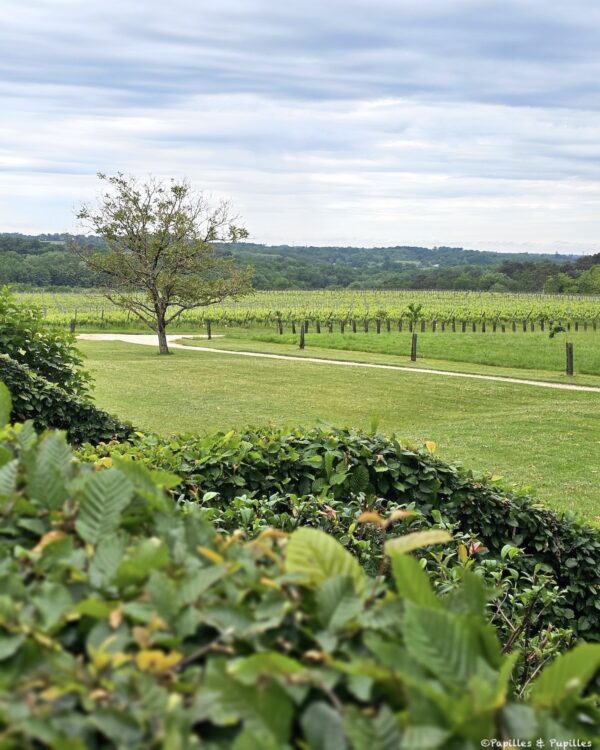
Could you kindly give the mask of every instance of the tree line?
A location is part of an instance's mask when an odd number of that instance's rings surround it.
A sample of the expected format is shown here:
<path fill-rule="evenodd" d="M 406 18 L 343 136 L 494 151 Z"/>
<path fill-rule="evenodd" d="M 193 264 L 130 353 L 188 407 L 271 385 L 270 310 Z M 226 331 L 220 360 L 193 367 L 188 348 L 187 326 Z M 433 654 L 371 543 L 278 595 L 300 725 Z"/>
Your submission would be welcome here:
<path fill-rule="evenodd" d="M 377 248 L 268 246 L 245 242 L 235 244 L 219 243 L 215 247 L 221 255 L 235 258 L 240 266 L 254 269 L 253 286 L 256 290 L 328 289 L 423 289 L 510 292 L 600 293 L 600 254 L 579 257 L 547 254 L 534 255 L 523 253 L 507 255 L 502 253 L 445 247 L 432 248 L 406 247 Z M 104 247 L 103 239 L 93 236 L 56 234 L 32 235 L 0 234 L 0 284 L 12 284 L 21 287 L 90 288 L 102 286 L 103 276 L 80 261 L 67 247 L 70 242 L 100 250 Z"/>

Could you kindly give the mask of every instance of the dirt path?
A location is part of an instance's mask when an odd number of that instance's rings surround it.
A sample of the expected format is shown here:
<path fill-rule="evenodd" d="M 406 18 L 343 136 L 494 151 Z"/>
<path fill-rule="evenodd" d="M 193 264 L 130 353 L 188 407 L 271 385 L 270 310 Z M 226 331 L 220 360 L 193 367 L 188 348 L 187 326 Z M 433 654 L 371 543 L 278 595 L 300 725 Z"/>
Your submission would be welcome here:
<path fill-rule="evenodd" d="M 436 376 L 464 378 L 501 382 L 563 390 L 600 393 L 600 387 L 558 383 L 530 379 L 479 374 L 424 368 L 329 359 L 244 351 L 236 351 L 211 347 L 190 346 L 174 343 L 183 336 L 179 334 L 167 336 L 170 348 L 183 350 L 208 352 L 233 356 L 262 358 L 298 362 L 305 362 L 335 366 L 357 367 L 388 370 L 395 370 L 403 372 L 424 374 Z M 152 334 L 91 333 L 78 335 L 79 340 L 94 341 L 118 341 L 135 344 L 157 346 L 157 340 L 156 335 Z M 207 336 L 194 335 L 194 338 L 207 338 Z M 213 339 L 221 337 L 213 334 Z"/>

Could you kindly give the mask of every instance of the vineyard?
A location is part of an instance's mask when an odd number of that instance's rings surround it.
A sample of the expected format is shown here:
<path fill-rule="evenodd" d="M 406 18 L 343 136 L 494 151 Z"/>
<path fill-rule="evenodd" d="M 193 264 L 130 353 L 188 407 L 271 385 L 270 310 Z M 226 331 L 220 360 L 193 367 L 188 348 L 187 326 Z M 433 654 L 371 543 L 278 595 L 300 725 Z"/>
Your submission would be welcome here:
<path fill-rule="evenodd" d="M 487 292 L 388 291 L 340 290 L 336 291 L 295 291 L 259 292 L 234 302 L 228 302 L 187 312 L 178 324 L 179 328 L 203 327 L 208 323 L 235 326 L 274 326 L 278 329 L 294 332 L 297 326 L 302 324 L 319 332 L 322 325 L 327 330 L 369 331 L 400 330 L 509 332 L 540 330 L 559 324 L 570 330 L 597 330 L 600 319 L 600 296 L 495 293 Z M 75 292 L 63 293 L 34 292 L 18 294 L 21 301 L 36 303 L 42 308 L 48 325 L 67 328 L 74 320 L 77 328 L 142 328 L 143 324 L 127 311 L 115 307 L 97 292 Z"/>

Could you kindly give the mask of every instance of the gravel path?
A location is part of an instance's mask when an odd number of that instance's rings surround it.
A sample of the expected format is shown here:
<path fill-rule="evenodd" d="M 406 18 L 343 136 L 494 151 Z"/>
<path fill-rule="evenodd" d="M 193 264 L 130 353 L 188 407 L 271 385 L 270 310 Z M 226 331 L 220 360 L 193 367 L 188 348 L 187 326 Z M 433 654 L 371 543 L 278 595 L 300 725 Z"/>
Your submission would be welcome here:
<path fill-rule="evenodd" d="M 244 351 L 236 351 L 211 347 L 189 346 L 175 343 L 182 335 L 167 335 L 170 348 L 183 350 L 208 352 L 243 357 L 250 357 L 299 362 L 305 362 L 336 366 L 357 367 L 374 369 L 393 370 L 405 372 L 447 377 L 466 378 L 509 383 L 562 390 L 600 393 L 600 387 L 558 383 L 530 379 L 479 374 L 423 368 L 329 359 Z M 157 336 L 152 334 L 92 333 L 79 335 L 77 339 L 89 341 L 117 341 L 141 345 L 157 346 Z M 206 335 L 194 335 L 194 338 L 207 338 Z M 221 337 L 214 334 L 212 339 Z"/>

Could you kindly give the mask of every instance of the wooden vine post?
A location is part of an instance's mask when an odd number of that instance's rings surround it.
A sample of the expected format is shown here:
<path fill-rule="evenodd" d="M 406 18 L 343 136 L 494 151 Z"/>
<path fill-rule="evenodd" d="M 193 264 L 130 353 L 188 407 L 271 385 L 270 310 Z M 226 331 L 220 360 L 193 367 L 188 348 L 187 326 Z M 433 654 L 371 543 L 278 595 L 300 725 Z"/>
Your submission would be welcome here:
<path fill-rule="evenodd" d="M 574 375 L 573 345 L 573 343 L 566 342 L 566 373 L 569 377 Z"/>
<path fill-rule="evenodd" d="M 411 361 L 416 362 L 417 356 L 417 334 L 413 332 L 411 340 Z"/>

